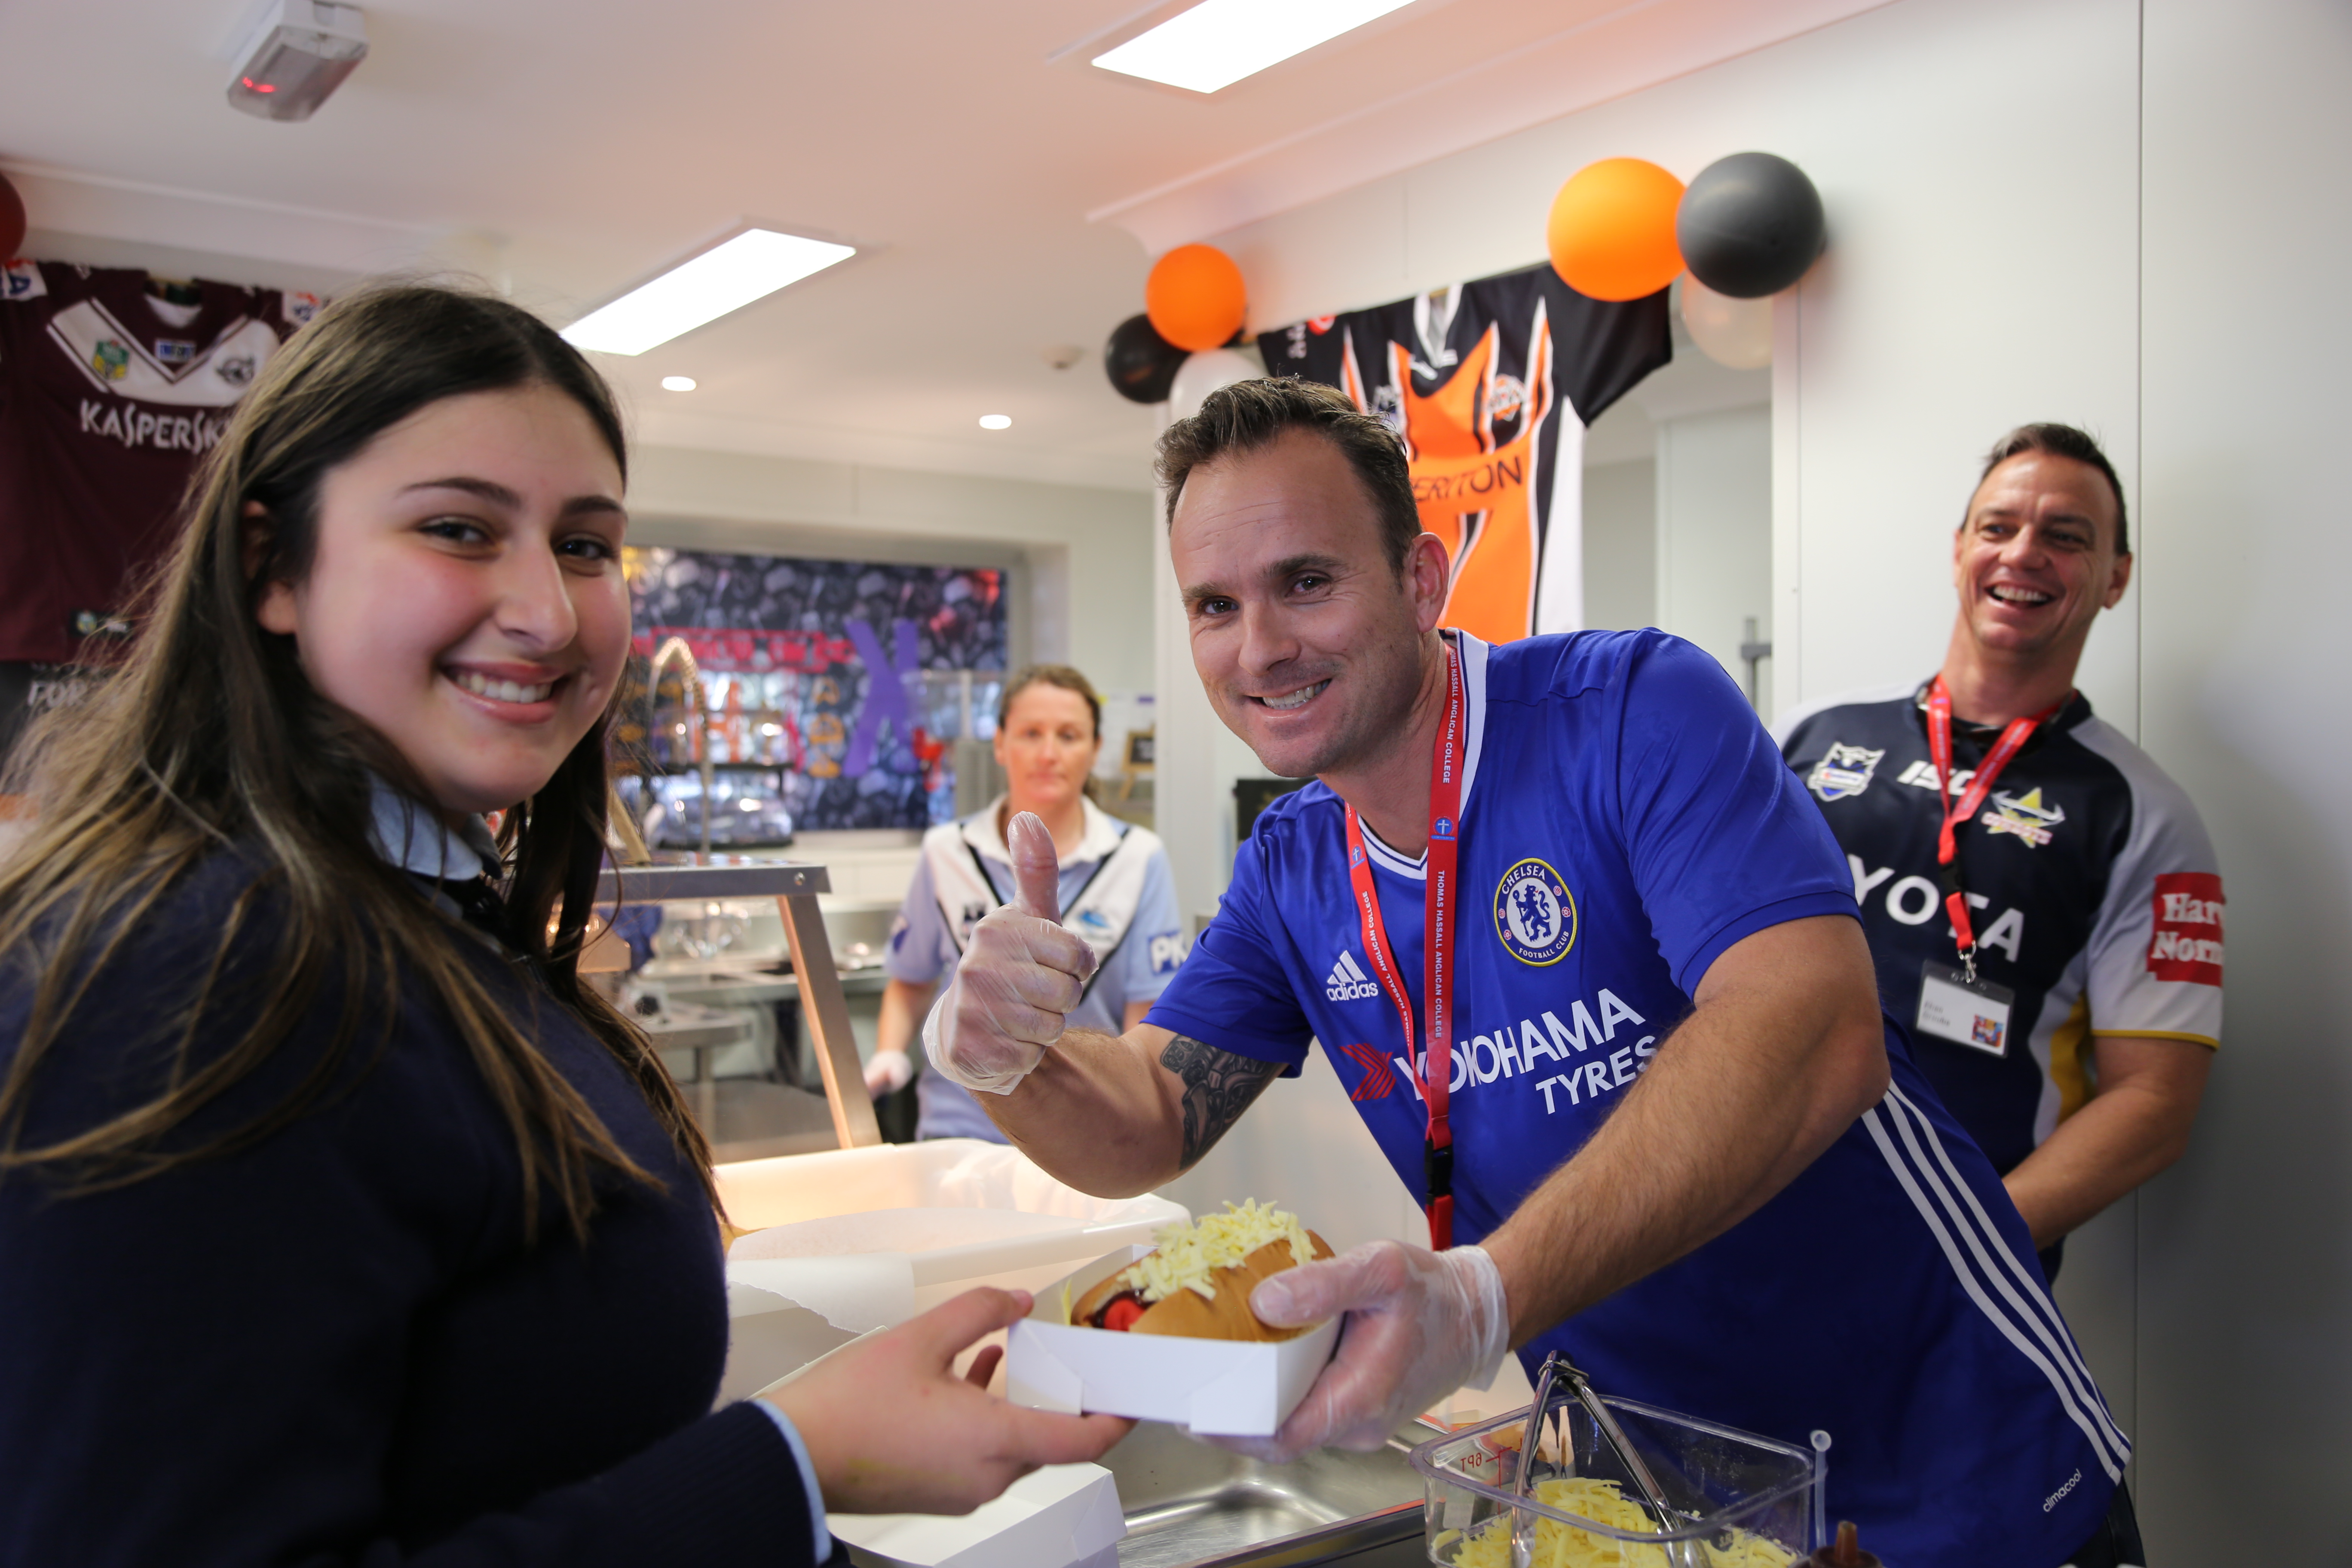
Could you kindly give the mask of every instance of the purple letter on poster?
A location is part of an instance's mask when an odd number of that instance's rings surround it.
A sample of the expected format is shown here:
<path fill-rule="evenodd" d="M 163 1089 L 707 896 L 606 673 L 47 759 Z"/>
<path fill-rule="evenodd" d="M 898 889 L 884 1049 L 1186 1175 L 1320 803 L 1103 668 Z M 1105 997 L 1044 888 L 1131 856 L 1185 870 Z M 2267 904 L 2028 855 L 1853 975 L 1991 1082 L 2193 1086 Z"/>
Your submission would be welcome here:
<path fill-rule="evenodd" d="M 846 620 L 846 630 L 868 672 L 867 691 L 844 758 L 842 776 L 859 778 L 871 768 L 885 719 L 896 721 L 900 743 L 911 745 L 913 726 L 908 700 L 908 682 L 920 671 L 916 623 L 903 618 L 893 621 L 896 659 L 887 659 L 874 628 L 862 617 Z"/>

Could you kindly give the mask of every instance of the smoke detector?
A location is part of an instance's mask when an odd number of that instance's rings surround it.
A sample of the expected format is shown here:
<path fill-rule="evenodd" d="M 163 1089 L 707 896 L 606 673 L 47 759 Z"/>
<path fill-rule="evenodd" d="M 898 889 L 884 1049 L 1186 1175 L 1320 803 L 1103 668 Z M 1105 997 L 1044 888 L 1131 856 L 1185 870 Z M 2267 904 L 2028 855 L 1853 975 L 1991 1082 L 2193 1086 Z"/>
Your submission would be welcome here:
<path fill-rule="evenodd" d="M 362 14 L 357 6 L 323 0 L 270 0 L 234 52 L 238 64 L 226 90 L 231 107 L 257 117 L 284 122 L 308 120 L 368 54 Z"/>

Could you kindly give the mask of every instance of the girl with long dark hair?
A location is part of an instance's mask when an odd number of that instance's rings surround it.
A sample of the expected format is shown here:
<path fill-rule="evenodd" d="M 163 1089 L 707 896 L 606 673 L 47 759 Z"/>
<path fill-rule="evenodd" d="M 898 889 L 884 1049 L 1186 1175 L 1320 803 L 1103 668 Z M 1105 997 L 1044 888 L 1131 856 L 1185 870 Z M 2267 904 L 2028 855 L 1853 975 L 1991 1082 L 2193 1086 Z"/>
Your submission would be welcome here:
<path fill-rule="evenodd" d="M 823 1510 L 968 1510 L 1034 1465 L 1092 1457 L 1127 1425 L 1013 1409 L 950 1373 L 950 1357 L 1027 1307 L 1018 1293 L 976 1292 L 832 1359 L 764 1399 L 711 1413 L 728 1330 L 707 1145 L 646 1041 L 577 974 L 607 829 L 606 727 L 630 633 L 620 566 L 626 447 L 611 393 L 582 356 L 528 312 L 478 293 L 404 285 L 338 302 L 273 358 L 201 472 L 179 549 L 149 595 L 136 649 L 85 705 L 43 721 L 19 762 L 33 826 L 0 865 L 0 1563 L 804 1563 L 831 1551 Z"/>

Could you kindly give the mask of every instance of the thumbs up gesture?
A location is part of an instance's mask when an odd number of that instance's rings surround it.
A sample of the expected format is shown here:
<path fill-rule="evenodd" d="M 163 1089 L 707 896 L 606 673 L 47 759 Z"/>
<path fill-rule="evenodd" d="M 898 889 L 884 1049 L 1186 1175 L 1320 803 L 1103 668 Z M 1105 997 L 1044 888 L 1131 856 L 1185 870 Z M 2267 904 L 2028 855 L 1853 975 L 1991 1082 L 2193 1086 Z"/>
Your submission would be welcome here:
<path fill-rule="evenodd" d="M 1058 1039 L 1097 962 L 1091 949 L 1059 924 L 1059 869 L 1052 837 L 1038 816 L 1024 812 L 1012 816 L 1006 836 L 1015 874 L 1016 897 L 979 921 L 950 985 L 925 1022 L 924 1043 L 932 1064 L 949 1078 L 977 1092 L 1009 1094 Z"/>

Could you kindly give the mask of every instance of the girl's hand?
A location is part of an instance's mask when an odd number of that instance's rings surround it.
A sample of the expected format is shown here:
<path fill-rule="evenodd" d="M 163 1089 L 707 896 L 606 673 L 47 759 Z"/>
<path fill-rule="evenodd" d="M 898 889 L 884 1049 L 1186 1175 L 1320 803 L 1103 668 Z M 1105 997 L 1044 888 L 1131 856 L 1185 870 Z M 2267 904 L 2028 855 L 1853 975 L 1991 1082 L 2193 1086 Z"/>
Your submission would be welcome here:
<path fill-rule="evenodd" d="M 809 1449 L 828 1510 L 962 1514 L 1000 1494 L 1011 1482 L 1044 1465 L 1094 1460 L 1133 1427 L 1133 1421 L 1107 1415 L 1074 1416 L 1017 1407 L 983 1392 L 1003 1353 L 994 1346 L 982 1351 L 963 1380 L 950 1371 L 953 1357 L 974 1341 L 1024 1316 L 1033 1303 L 1029 1293 L 982 1288 L 968 1292 L 898 1327 L 847 1345 L 761 1395 L 791 1418 Z"/>

